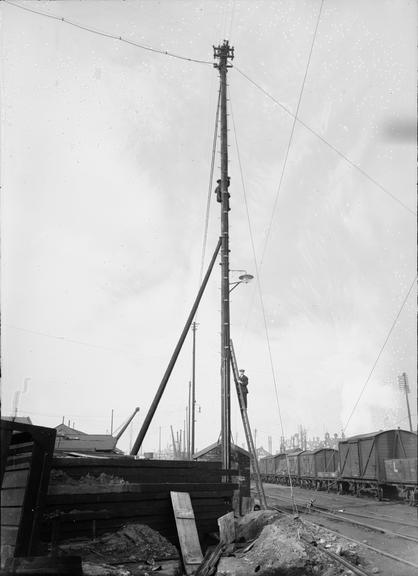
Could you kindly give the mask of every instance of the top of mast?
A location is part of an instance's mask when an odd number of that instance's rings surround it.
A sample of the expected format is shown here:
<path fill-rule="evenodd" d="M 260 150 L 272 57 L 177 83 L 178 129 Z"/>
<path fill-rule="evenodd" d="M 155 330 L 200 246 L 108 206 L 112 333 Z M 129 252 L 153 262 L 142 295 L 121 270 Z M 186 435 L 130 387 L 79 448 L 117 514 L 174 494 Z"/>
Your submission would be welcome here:
<path fill-rule="evenodd" d="M 228 64 L 228 59 L 233 61 L 234 57 L 234 47 L 231 47 L 228 40 L 224 40 L 222 45 L 217 46 L 213 46 L 214 54 L 214 60 L 219 59 L 219 62 L 214 62 L 214 67 L 219 69 L 223 66 L 232 67 L 232 64 Z"/>

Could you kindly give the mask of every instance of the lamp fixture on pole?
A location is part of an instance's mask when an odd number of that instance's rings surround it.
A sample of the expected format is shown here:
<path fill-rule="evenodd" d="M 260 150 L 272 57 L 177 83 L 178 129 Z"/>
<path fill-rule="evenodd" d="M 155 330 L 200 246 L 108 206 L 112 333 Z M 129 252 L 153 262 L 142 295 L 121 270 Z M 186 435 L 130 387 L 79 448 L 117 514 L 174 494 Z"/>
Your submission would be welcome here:
<path fill-rule="evenodd" d="M 231 271 L 240 272 L 244 272 L 238 277 L 238 281 L 230 283 L 230 288 L 229 292 L 231 293 L 233 289 L 237 287 L 238 285 L 243 283 L 246 284 L 250 282 L 254 277 L 253 275 L 249 274 L 244 270 L 233 270 Z"/>

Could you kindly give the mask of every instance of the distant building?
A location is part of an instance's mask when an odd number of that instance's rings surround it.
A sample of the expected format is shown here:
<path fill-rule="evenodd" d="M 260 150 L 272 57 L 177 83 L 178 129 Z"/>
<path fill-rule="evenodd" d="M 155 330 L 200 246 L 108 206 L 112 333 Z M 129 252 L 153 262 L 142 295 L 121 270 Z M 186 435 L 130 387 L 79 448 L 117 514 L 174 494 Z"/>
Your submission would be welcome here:
<path fill-rule="evenodd" d="M 231 469 L 234 469 L 238 471 L 237 480 L 239 487 L 239 497 L 250 495 L 250 456 L 248 451 L 236 445 L 231 443 Z M 210 461 L 222 461 L 222 448 L 220 442 L 216 442 L 194 454 L 193 457 L 194 460 Z"/>
<path fill-rule="evenodd" d="M 256 452 L 258 460 L 265 457 L 267 457 L 273 455 L 262 447 L 258 447 L 256 450 Z"/>
<path fill-rule="evenodd" d="M 102 455 L 106 456 L 124 453 L 115 447 L 118 439 L 108 434 L 88 434 L 70 427 L 62 423 L 55 427 L 57 432 L 55 446 L 55 453 L 62 454 L 62 453 L 76 455 Z"/>

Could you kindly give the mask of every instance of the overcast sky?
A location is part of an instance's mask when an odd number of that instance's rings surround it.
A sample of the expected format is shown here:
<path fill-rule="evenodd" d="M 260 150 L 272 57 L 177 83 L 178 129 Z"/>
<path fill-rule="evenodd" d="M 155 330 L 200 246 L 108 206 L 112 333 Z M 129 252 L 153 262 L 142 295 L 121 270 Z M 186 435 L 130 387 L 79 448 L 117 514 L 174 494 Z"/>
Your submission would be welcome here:
<path fill-rule="evenodd" d="M 230 115 L 231 268 L 256 273 L 236 143 L 237 138 L 260 281 L 238 287 L 231 295 L 232 334 L 239 364 L 249 375 L 249 416 L 260 446 L 273 437 L 273 450 L 280 448 L 279 404 L 286 436 L 304 424 L 309 436 L 337 432 L 345 425 L 416 275 L 416 144 L 415 140 L 416 4 L 413 0 L 328 0 L 324 2 L 298 114 L 301 120 L 326 140 L 332 148 L 301 124 L 296 124 L 279 195 L 278 188 L 294 119 L 260 89 L 295 114 L 321 4 L 320 0 L 228 1 L 87 1 L 79 2 L 15 2 L 110 34 L 190 58 L 213 62 L 213 46 L 228 38 L 235 49 L 235 65 L 261 88 L 231 67 L 228 78 L 235 130 Z M 140 413 L 131 433 L 135 437 L 165 370 L 198 288 L 218 85 L 217 71 L 209 64 L 190 62 L 144 50 L 2 3 L 2 305 L 3 414 L 11 413 L 16 392 L 20 390 L 19 415 L 29 415 L 35 424 L 55 426 L 64 418 L 85 432 L 106 433 L 113 408 L 117 426 L 139 405 Z M 410 401 L 416 426 L 416 291 L 414 285 L 348 425 L 346 435 L 395 426 L 408 427 L 405 402 L 397 387 L 397 375 L 407 371 L 412 391 Z M 198 315 L 197 350 L 197 449 L 218 439 L 220 426 L 220 272 L 216 265 Z M 183 428 L 191 369 L 191 342 L 188 337 L 144 444 L 144 450 L 156 450 L 160 425 L 163 447 L 169 443 L 170 427 Z M 219 207 L 212 192 L 206 262 L 215 248 L 220 228 Z M 232 408 L 232 433 L 240 445 L 245 440 L 234 396 Z M 269 358 L 259 287 L 261 291 L 273 363 Z M 119 446 L 128 449 L 129 432 Z M 219 158 L 217 154 L 214 178 L 219 177 Z M 354 168 L 333 147 L 361 169 Z"/>

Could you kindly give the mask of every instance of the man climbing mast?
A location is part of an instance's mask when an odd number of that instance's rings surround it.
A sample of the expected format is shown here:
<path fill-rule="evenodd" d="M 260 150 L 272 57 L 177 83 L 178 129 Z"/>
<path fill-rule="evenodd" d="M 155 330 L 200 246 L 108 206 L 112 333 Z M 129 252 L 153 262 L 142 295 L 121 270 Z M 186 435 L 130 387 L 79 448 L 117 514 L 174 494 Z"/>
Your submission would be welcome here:
<path fill-rule="evenodd" d="M 222 182 L 219 178 L 217 181 L 217 185 L 214 191 L 214 194 L 215 192 L 217 198 L 217 202 L 221 203 L 222 201 L 222 191 L 221 182 Z M 228 189 L 230 185 L 230 178 L 228 175 L 227 184 Z M 230 198 L 230 194 L 228 192 L 228 198 Z M 228 207 L 228 212 L 230 209 L 230 207 Z"/>

